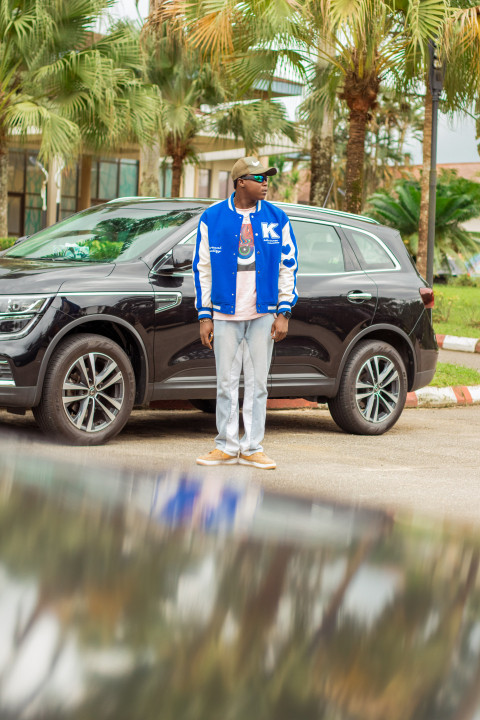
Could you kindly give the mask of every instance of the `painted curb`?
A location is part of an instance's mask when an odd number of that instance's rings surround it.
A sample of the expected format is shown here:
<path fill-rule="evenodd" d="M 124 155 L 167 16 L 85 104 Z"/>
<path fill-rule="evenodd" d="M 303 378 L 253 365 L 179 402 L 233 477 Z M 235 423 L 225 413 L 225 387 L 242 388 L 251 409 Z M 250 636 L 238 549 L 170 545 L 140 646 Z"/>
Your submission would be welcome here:
<path fill-rule="evenodd" d="M 462 337 L 447 335 L 437 334 L 436 337 L 437 342 L 440 348 L 447 350 L 452 350 L 466 352 L 480 353 L 480 338 L 474 338 Z"/>
<path fill-rule="evenodd" d="M 439 388 L 431 386 L 428 386 L 407 394 L 405 408 L 428 407 L 446 407 L 456 405 L 469 405 L 480 404 L 480 386 L 459 386 Z"/>

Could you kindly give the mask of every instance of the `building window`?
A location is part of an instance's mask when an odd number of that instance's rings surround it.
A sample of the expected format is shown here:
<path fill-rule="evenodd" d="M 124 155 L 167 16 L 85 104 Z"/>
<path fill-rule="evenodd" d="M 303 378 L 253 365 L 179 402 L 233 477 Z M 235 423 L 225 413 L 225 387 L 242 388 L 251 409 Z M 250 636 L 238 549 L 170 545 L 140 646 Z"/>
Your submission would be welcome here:
<path fill-rule="evenodd" d="M 230 172 L 228 171 L 219 171 L 219 198 L 224 199 L 229 197 L 234 190 Z"/>
<path fill-rule="evenodd" d="M 8 229 L 9 235 L 15 235 L 32 234 L 42 228 L 44 220 L 42 216 L 42 202 L 40 194 L 44 177 L 43 173 L 36 163 L 38 154 L 36 151 L 11 150 L 9 154 L 8 175 Z"/>
<path fill-rule="evenodd" d="M 202 168 L 198 172 L 198 198 L 206 198 L 210 197 L 211 170 Z"/>
<path fill-rule="evenodd" d="M 119 197 L 129 197 L 138 195 L 138 161 L 129 159 L 101 159 L 92 163 L 91 180 L 91 196 L 92 204 L 98 204 Z"/>
<path fill-rule="evenodd" d="M 172 170 L 171 165 L 164 163 L 160 166 L 159 177 L 159 187 L 160 197 L 171 198 L 172 192 Z"/>
<path fill-rule="evenodd" d="M 119 197 L 123 197 L 136 196 L 138 193 L 138 161 L 131 159 L 122 159 L 120 162 L 119 191 Z"/>
<path fill-rule="evenodd" d="M 62 177 L 60 212 L 60 219 L 63 219 L 73 214 L 77 211 L 78 183 L 79 183 L 79 170 L 78 165 L 74 165 L 63 170 Z"/>
<path fill-rule="evenodd" d="M 31 235 L 44 227 L 46 217 L 42 210 L 41 192 L 44 175 L 37 163 L 38 152 L 31 150 L 13 150 L 9 153 L 8 176 L 8 231 L 11 236 Z M 138 161 L 133 159 L 118 159 L 102 158 L 92 162 L 91 181 L 91 198 L 92 206 L 117 197 L 138 195 Z M 62 175 L 60 220 L 76 212 L 78 207 L 79 179 L 79 168 L 77 164 L 64 169 Z"/>

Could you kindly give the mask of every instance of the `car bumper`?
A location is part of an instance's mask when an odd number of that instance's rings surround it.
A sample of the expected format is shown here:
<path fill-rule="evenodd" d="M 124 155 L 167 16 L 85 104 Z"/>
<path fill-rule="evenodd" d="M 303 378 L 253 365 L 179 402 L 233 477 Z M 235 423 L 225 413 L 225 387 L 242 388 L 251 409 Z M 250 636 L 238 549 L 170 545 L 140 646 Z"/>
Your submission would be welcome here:
<path fill-rule="evenodd" d="M 411 392 L 417 390 L 430 384 L 435 375 L 436 369 L 436 361 L 435 363 L 435 367 L 425 370 L 416 373 L 413 386 L 411 389 Z"/>

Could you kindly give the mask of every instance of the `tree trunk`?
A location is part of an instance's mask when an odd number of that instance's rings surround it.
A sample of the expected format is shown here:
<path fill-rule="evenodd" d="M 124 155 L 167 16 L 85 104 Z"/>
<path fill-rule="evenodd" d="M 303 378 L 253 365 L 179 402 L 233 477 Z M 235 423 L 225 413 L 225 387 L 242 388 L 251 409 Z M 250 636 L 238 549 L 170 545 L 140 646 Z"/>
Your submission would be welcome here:
<path fill-rule="evenodd" d="M 140 179 L 139 192 L 141 196 L 156 197 L 160 197 L 159 173 L 160 157 L 160 147 L 157 141 L 151 146 L 143 146 L 141 149 L 140 174 Z"/>
<path fill-rule="evenodd" d="M 418 247 L 416 261 L 417 268 L 422 277 L 426 278 L 427 268 L 428 226 L 429 191 L 430 175 L 431 153 L 432 111 L 432 96 L 427 84 L 427 89 L 425 97 L 425 112 L 423 132 L 423 168 L 421 178 L 421 195 L 419 221 L 418 236 Z"/>
<path fill-rule="evenodd" d="M 78 210 L 83 210 L 89 208 L 91 205 L 91 182 L 92 160 L 92 155 L 82 155 L 80 160 L 81 164 L 80 183 L 80 193 Z"/>
<path fill-rule="evenodd" d="M 331 191 L 332 175 L 333 135 L 333 113 L 325 111 L 324 118 L 320 134 L 313 134 L 311 146 L 311 173 L 310 194 L 309 199 L 311 204 L 322 207 L 326 204 L 327 197 Z"/>
<path fill-rule="evenodd" d="M 349 135 L 346 153 L 346 193 L 345 197 L 346 211 L 354 213 L 360 213 L 362 206 L 362 198 L 365 142 L 366 130 L 369 114 L 367 110 L 359 110 L 353 109 L 350 112 L 349 125 Z"/>
<path fill-rule="evenodd" d="M 8 237 L 8 147 L 5 141 L 5 138 L 1 137 L 0 140 L 0 237 Z"/>
<path fill-rule="evenodd" d="M 183 171 L 183 161 L 184 159 L 182 155 L 178 153 L 172 154 L 172 189 L 171 194 L 172 198 L 180 197 L 180 188 Z"/>

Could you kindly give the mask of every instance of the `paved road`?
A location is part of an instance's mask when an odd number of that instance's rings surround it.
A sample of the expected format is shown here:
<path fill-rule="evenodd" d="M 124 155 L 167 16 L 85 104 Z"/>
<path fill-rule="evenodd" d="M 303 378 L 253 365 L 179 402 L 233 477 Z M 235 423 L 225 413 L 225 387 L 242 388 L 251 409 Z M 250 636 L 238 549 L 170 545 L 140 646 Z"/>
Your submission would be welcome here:
<path fill-rule="evenodd" d="M 439 362 L 456 364 L 475 369 L 480 372 L 480 353 L 476 353 L 453 351 L 440 349 Z"/>
<path fill-rule="evenodd" d="M 406 409 L 395 427 L 388 433 L 377 438 L 347 435 L 338 430 L 326 409 L 268 411 L 265 449 L 279 463 L 276 471 L 262 471 L 239 466 L 202 468 L 194 464 L 195 457 L 211 449 L 215 432 L 214 417 L 197 411 L 138 411 L 133 414 L 123 433 L 105 447 L 75 448 L 47 443 L 36 427 L 30 413 L 23 418 L 0 411 L 0 432 L 10 432 L 16 428 L 27 443 L 18 452 L 37 452 L 83 464 L 110 465 L 153 471 L 168 468 L 187 470 L 198 476 L 211 475 L 246 479 L 262 483 L 266 488 L 385 508 L 407 510 L 422 515 L 430 515 L 480 524 L 480 455 L 479 446 L 480 406 L 436 409 Z"/>

